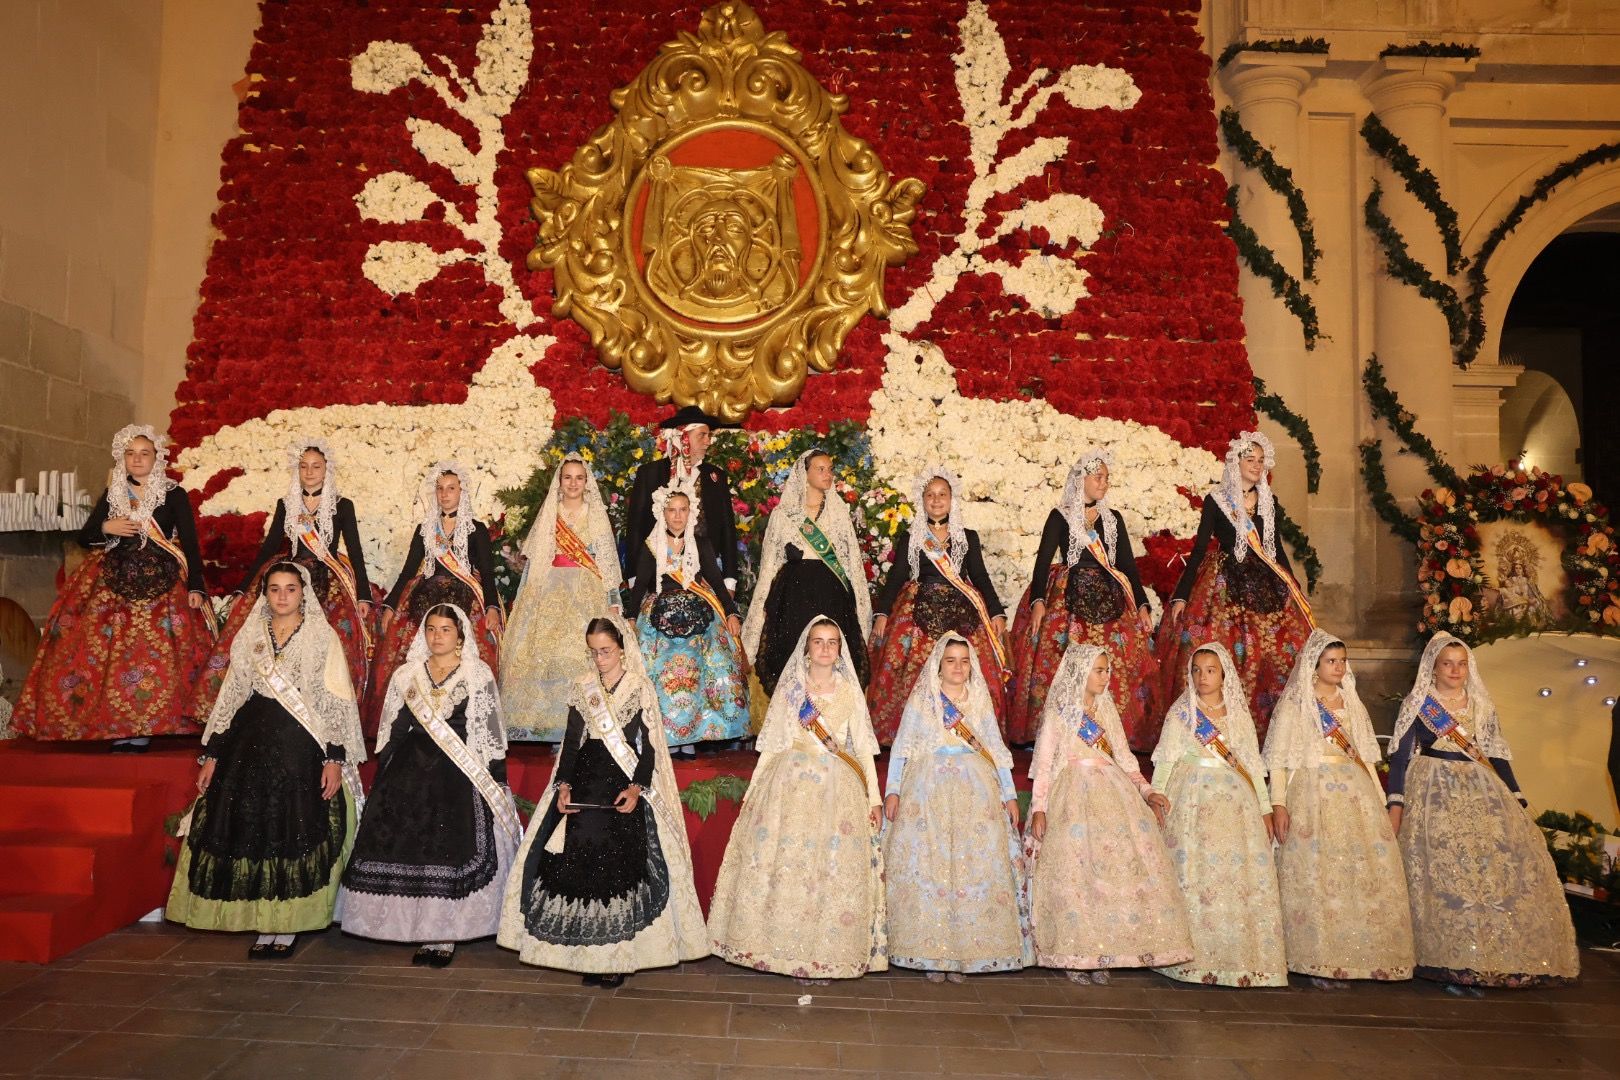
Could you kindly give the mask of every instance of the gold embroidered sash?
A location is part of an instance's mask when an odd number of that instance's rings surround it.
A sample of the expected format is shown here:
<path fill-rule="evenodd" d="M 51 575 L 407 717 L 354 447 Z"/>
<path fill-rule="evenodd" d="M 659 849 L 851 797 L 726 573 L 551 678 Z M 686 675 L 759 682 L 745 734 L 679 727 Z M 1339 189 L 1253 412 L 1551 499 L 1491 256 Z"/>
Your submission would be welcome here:
<path fill-rule="evenodd" d="M 947 551 L 939 545 L 933 536 L 929 535 L 925 539 L 922 550 L 943 577 L 969 601 L 979 618 L 989 640 L 993 654 L 999 666 L 1001 678 L 1005 683 L 1010 677 L 1010 670 L 1004 646 L 994 629 L 992 619 L 979 591 L 963 578 L 952 565 Z"/>
<path fill-rule="evenodd" d="M 601 579 L 602 573 L 588 547 L 564 520 L 559 512 L 556 521 L 556 534 L 555 538 L 557 551 L 578 565 L 588 570 Z"/>
<path fill-rule="evenodd" d="M 1316 629 L 1316 623 L 1309 603 L 1293 576 L 1289 573 L 1273 558 L 1265 553 L 1262 540 L 1252 519 L 1246 514 L 1239 514 L 1234 507 L 1231 516 L 1235 523 L 1240 518 L 1246 531 L 1244 540 L 1249 549 L 1280 579 L 1287 589 L 1293 601 L 1311 627 Z"/>
<path fill-rule="evenodd" d="M 1134 591 L 1128 577 L 1109 560 L 1104 544 L 1096 532 L 1092 531 L 1085 547 L 1099 565 L 1110 573 L 1118 583 L 1125 593 L 1127 609 L 1134 611 L 1136 607 Z"/>
<path fill-rule="evenodd" d="M 372 638 L 365 618 L 359 607 L 360 600 L 356 576 L 349 558 L 330 549 L 313 524 L 306 524 L 300 517 L 299 542 L 317 558 L 331 573 L 354 608 L 363 646 L 369 659 L 373 648 Z"/>
<path fill-rule="evenodd" d="M 147 518 L 143 524 L 143 528 L 146 538 L 175 559 L 179 566 L 180 580 L 185 583 L 189 572 L 189 564 L 186 554 L 179 544 L 166 536 L 153 519 Z M 211 637 L 217 641 L 219 636 L 219 628 L 211 601 L 200 612 Z"/>

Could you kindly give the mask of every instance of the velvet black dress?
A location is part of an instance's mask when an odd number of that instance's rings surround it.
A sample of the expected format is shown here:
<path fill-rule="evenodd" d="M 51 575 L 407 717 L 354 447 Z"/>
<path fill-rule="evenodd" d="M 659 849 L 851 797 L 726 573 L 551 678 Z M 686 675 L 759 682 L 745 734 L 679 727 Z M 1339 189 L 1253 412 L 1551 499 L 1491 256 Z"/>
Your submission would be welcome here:
<path fill-rule="evenodd" d="M 771 585 L 770 593 L 763 599 L 766 609 L 755 670 L 767 695 L 772 693 L 807 624 L 822 614 L 836 621 L 863 689 L 869 684 L 871 668 L 853 591 L 817 556 L 805 553 L 799 545 L 790 542 L 784 546 L 784 560 Z M 866 587 L 863 579 L 858 587 Z"/>

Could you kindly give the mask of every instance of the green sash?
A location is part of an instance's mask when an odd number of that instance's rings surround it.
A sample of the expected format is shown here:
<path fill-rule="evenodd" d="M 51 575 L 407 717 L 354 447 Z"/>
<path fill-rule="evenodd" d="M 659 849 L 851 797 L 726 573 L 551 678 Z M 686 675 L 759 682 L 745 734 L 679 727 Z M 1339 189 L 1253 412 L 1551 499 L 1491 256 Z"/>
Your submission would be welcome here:
<path fill-rule="evenodd" d="M 831 542 L 810 517 L 804 516 L 799 519 L 799 533 L 809 547 L 837 577 L 846 588 L 853 589 L 850 579 Z"/>

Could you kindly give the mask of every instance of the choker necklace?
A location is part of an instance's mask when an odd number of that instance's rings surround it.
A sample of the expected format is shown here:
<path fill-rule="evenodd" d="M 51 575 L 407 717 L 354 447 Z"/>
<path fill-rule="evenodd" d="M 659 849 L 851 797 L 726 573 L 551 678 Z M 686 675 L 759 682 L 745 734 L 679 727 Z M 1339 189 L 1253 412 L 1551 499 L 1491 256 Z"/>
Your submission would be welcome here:
<path fill-rule="evenodd" d="M 625 671 L 621 670 L 617 679 L 616 678 L 610 687 L 605 678 L 601 672 L 598 672 L 598 681 L 602 688 L 608 695 L 612 695 L 621 684 L 625 676 Z"/>
<path fill-rule="evenodd" d="M 929 517 L 928 520 L 928 524 L 932 527 L 943 526 L 947 525 L 949 521 L 948 515 L 946 518 L 936 519 Z"/>
<path fill-rule="evenodd" d="M 666 537 L 672 540 L 679 540 L 684 538 L 684 533 L 680 534 L 670 532 L 666 525 L 665 530 Z"/>
<path fill-rule="evenodd" d="M 303 497 L 308 498 L 313 498 L 321 496 L 323 492 L 323 488 L 318 488 L 313 491 L 302 491 Z"/>
<path fill-rule="evenodd" d="M 440 510 L 440 517 L 455 519 L 457 517 L 458 511 L 453 510 L 451 511 L 446 511 Z"/>

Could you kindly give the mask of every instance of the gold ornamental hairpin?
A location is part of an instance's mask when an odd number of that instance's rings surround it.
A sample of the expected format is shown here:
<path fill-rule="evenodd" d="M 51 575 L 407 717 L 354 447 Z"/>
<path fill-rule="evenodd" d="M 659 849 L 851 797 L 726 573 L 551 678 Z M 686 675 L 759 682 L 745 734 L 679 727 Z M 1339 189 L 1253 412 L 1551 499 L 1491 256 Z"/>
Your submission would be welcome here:
<path fill-rule="evenodd" d="M 554 270 L 555 314 L 575 319 L 589 334 L 605 367 L 620 370 L 631 388 L 667 404 L 694 405 L 729 422 L 798 399 L 809 370 L 832 371 L 847 334 L 865 314 L 887 315 L 882 274 L 917 251 L 910 226 L 925 185 L 914 178 L 893 182 L 871 147 L 842 128 L 847 98 L 828 93 L 799 62 L 800 55 L 780 33 L 768 33 L 748 4 L 728 1 L 705 10 L 696 35 L 682 33 L 610 101 L 619 115 L 593 135 L 560 170 L 529 169 L 539 236 L 526 261 L 530 270 Z"/>

